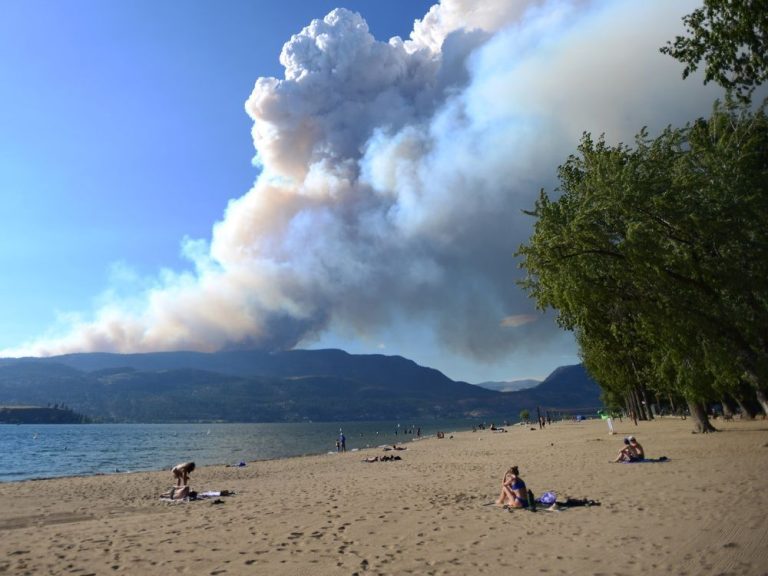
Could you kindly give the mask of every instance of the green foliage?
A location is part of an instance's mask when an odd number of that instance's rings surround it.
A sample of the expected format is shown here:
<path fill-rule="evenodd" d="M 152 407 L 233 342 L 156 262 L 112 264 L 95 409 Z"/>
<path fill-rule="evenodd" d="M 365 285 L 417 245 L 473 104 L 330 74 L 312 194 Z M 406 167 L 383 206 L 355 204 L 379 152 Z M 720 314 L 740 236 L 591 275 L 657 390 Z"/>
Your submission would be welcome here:
<path fill-rule="evenodd" d="M 561 327 L 576 331 L 585 365 L 612 397 L 639 381 L 649 384 L 658 392 L 681 393 L 691 400 L 711 397 L 744 377 L 760 387 L 768 375 L 768 345 L 763 331 L 768 322 L 768 122 L 762 109 L 756 112 L 717 103 L 711 116 L 678 129 L 668 128 L 653 140 L 642 130 L 633 146 L 612 146 L 585 133 L 577 152 L 559 168 L 560 197 L 553 201 L 543 191 L 532 213 L 537 219 L 532 237 L 518 252 L 528 276 L 522 283 L 541 308 L 554 308 Z"/>
<path fill-rule="evenodd" d="M 89 418 L 70 409 L 65 407 L 19 406 L 0 406 L 0 423 L 17 424 L 83 424 L 92 422 Z"/>
<path fill-rule="evenodd" d="M 688 35 L 677 37 L 659 50 L 686 64 L 682 78 L 695 71 L 703 60 L 705 64 L 705 82 L 714 81 L 744 103 L 748 103 L 756 87 L 768 80 L 768 0 L 704 0 L 704 5 L 683 18 Z"/>
<path fill-rule="evenodd" d="M 520 411 L 519 417 L 520 421 L 527 422 L 530 420 L 530 413 L 528 409 L 524 409 Z"/>

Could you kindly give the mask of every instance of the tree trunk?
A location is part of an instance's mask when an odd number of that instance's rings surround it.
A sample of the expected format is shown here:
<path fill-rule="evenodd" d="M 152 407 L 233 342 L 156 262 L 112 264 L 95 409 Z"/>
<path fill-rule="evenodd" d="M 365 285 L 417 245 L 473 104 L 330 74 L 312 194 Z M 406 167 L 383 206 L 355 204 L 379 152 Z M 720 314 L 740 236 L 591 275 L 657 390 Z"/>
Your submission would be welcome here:
<path fill-rule="evenodd" d="M 723 418 L 730 421 L 733 417 L 735 410 L 730 398 L 725 395 L 721 400 L 723 411 Z"/>
<path fill-rule="evenodd" d="M 755 414 L 760 410 L 762 410 L 764 419 L 768 414 L 768 389 L 766 389 L 764 382 L 758 377 L 755 371 L 751 370 L 747 370 L 745 376 L 746 383 L 755 390 L 755 398 L 756 402 L 750 402 L 754 407 Z"/>
<path fill-rule="evenodd" d="M 633 401 L 634 415 L 635 424 L 637 424 L 637 419 L 646 420 L 644 409 L 640 399 L 640 395 L 638 391 L 638 387 L 634 386 L 630 393 Z"/>
<path fill-rule="evenodd" d="M 740 409 L 742 419 L 753 420 L 755 416 L 755 412 L 753 408 L 747 400 L 747 399 L 741 397 L 741 395 L 735 395 L 734 397 Z"/>
<path fill-rule="evenodd" d="M 756 392 L 756 398 L 762 409 L 764 414 L 764 417 L 768 415 L 768 394 L 763 390 L 757 387 Z"/>
<path fill-rule="evenodd" d="M 678 411 L 674 402 L 671 394 L 668 394 L 668 397 L 670 405 L 671 413 L 676 415 Z"/>
<path fill-rule="evenodd" d="M 706 433 L 715 432 L 718 430 L 711 424 L 704 405 L 698 402 L 687 400 L 691 416 L 694 422 L 694 433 Z"/>
<path fill-rule="evenodd" d="M 627 393 L 627 400 L 628 416 L 637 426 L 637 409 L 638 411 L 636 395 L 633 387 Z"/>
<path fill-rule="evenodd" d="M 649 421 L 653 420 L 654 418 L 652 407 L 648 401 L 648 397 L 645 385 L 640 384 L 641 405 L 643 408 L 645 415 L 645 419 Z"/>
<path fill-rule="evenodd" d="M 634 419 L 635 409 L 634 402 L 634 398 L 631 389 L 626 392 L 625 399 L 626 414 L 629 419 Z"/>

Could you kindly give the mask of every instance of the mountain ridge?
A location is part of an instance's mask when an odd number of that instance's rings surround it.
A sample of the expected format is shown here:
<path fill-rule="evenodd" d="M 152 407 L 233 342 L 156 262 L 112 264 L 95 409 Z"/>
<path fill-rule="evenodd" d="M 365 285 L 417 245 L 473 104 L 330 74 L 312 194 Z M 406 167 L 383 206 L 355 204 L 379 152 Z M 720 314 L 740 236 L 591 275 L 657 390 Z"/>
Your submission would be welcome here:
<path fill-rule="evenodd" d="M 261 351 L 187 352 L 164 352 L 137 354 L 84 353 L 42 358 L 0 358 L 0 403 L 32 403 L 63 402 L 91 418 L 112 421 L 222 421 L 381 420 L 405 418 L 492 418 L 515 420 L 522 408 L 591 408 L 600 406 L 599 388 L 579 365 L 558 369 L 537 387 L 516 392 L 498 392 L 449 378 L 434 368 L 424 367 L 405 357 L 376 354 L 356 355 L 337 349 L 299 350 L 271 353 Z"/>

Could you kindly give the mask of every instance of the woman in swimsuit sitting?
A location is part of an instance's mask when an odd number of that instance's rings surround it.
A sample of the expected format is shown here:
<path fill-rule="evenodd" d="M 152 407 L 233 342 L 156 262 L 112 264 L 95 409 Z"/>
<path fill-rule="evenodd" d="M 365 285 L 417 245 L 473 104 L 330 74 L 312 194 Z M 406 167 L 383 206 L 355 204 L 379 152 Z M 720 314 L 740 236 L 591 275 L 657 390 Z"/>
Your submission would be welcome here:
<path fill-rule="evenodd" d="M 506 504 L 510 507 L 517 508 L 528 508 L 528 491 L 525 483 L 519 476 L 519 470 L 517 466 L 513 466 L 506 472 L 502 482 L 501 491 L 497 504 L 502 505 Z"/>

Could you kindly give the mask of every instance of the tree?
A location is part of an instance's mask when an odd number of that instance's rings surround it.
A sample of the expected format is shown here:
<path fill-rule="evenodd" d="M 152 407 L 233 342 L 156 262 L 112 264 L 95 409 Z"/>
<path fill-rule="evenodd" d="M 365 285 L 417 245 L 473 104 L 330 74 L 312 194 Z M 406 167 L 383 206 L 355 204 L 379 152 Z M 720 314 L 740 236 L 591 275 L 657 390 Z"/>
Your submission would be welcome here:
<path fill-rule="evenodd" d="M 700 63 L 704 61 L 705 84 L 714 81 L 743 103 L 749 103 L 755 88 L 768 81 L 768 0 L 704 0 L 704 5 L 683 18 L 688 35 L 675 37 L 674 42 L 669 42 L 659 50 L 686 64 L 683 74 L 683 79 L 698 69 Z"/>
<path fill-rule="evenodd" d="M 700 432 L 714 430 L 700 406 L 743 379 L 764 396 L 768 379 L 768 344 L 762 328 L 768 323 L 768 123 L 762 109 L 754 112 L 716 103 L 712 116 L 679 129 L 668 128 L 652 140 L 643 129 L 632 148 L 624 145 L 610 146 L 585 134 L 577 151 L 559 169 L 561 196 L 554 202 L 543 191 L 531 214 L 537 218 L 532 238 L 518 251 L 528 275 L 522 283 L 541 308 L 556 308 L 560 326 L 576 331 L 586 366 L 604 387 L 630 395 L 641 392 L 646 384 L 661 392 L 684 396 Z M 638 411 L 644 399 L 627 397 Z"/>
<path fill-rule="evenodd" d="M 530 414 L 529 410 L 525 409 L 524 409 L 520 412 L 519 417 L 521 422 L 528 422 L 530 419 Z"/>

